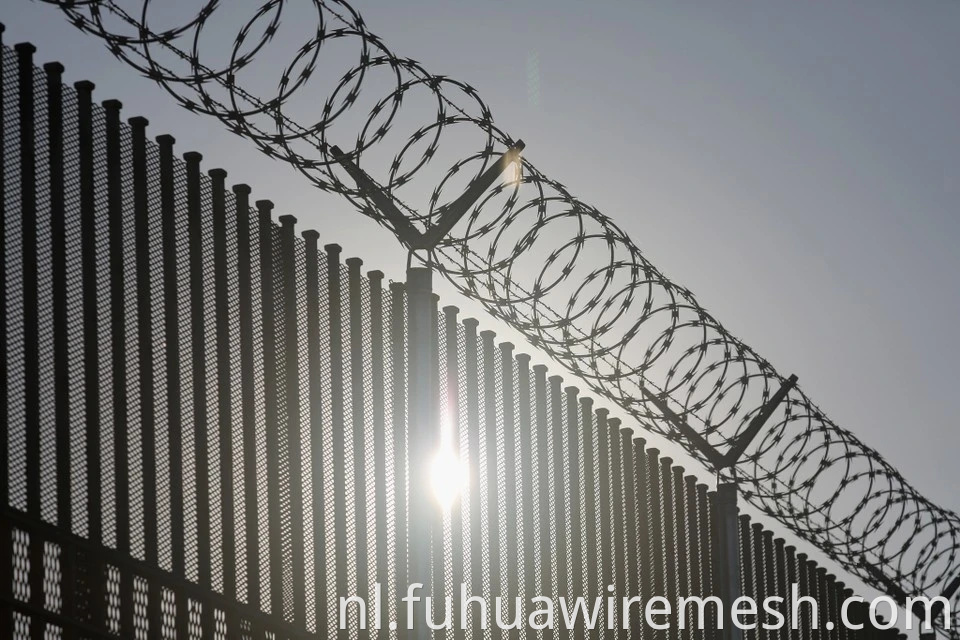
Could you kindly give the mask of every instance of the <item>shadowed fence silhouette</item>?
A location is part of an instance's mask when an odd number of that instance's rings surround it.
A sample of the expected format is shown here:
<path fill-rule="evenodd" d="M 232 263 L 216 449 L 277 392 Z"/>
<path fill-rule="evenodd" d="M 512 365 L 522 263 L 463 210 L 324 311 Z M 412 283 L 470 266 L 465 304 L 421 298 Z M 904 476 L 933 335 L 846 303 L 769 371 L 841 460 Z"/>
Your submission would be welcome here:
<path fill-rule="evenodd" d="M 598 395 L 629 415 L 638 427 L 674 440 L 708 469 L 739 485 L 743 498 L 866 583 L 901 600 L 909 594 L 946 597 L 960 612 L 960 517 L 927 499 L 876 451 L 854 433 L 835 423 L 804 391 L 704 308 L 690 290 L 670 280 L 614 221 L 523 157 L 521 170 L 480 194 L 454 227 L 445 227 L 467 181 L 486 175 L 501 151 L 519 149 L 520 142 L 503 129 L 475 87 L 458 79 L 431 73 L 425 66 L 390 49 L 347 0 L 254 0 L 248 3 L 200 2 L 175 9 L 142 0 L 46 0 L 82 32 L 101 40 L 114 56 L 161 87 L 183 108 L 217 122 L 270 157 L 289 164 L 319 189 L 339 194 L 349 206 L 389 228 L 408 249 L 425 234 L 438 241 L 428 253 L 432 266 L 460 291 L 513 328 Z M 585 150 L 580 161 L 593 162 L 597 154 Z"/>
<path fill-rule="evenodd" d="M 469 472 L 469 483 L 451 509 L 428 513 L 429 557 L 411 566 L 411 504 L 427 488 L 411 481 L 423 471 L 410 468 L 409 292 L 329 244 L 321 247 L 315 230 L 296 235 L 294 217 L 274 218 L 269 200 L 252 201 L 247 185 L 227 186 L 224 170 L 202 171 L 199 153 L 176 154 L 172 136 L 148 137 L 145 118 L 123 119 L 119 101 L 94 102 L 92 82 L 63 86 L 61 64 L 33 65 L 33 46 L 1 47 L 0 316 L 0 638 L 387 638 L 407 635 L 402 603 L 410 574 L 428 572 L 432 594 L 453 596 L 455 622 L 461 582 L 475 596 L 521 598 L 527 616 L 532 595 L 602 597 L 613 584 L 617 595 L 712 595 L 723 577 L 716 527 L 722 500 L 577 390 L 451 307 L 433 308 L 429 342 L 436 422 Z M 748 596 L 788 595 L 793 581 L 820 602 L 820 630 L 746 632 L 749 638 L 896 638 L 896 631 L 823 629 L 825 620 L 839 621 L 838 605 L 850 589 L 744 514 L 739 520 L 739 587 Z M 337 598 L 358 595 L 372 603 L 376 584 L 382 585 L 383 629 L 337 629 Z M 472 609 L 466 627 L 434 632 L 436 638 L 600 637 L 601 631 L 485 630 Z M 714 638 L 716 631 L 654 631 L 631 615 L 631 629 L 604 632 L 622 638 Z"/>

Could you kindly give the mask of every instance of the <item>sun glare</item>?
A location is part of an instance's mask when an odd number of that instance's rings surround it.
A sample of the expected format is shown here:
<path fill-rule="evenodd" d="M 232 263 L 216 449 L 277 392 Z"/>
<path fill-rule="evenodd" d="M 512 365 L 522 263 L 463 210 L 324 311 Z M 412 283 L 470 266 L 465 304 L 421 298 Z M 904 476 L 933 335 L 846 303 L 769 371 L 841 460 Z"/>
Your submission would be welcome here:
<path fill-rule="evenodd" d="M 467 488 L 469 480 L 468 466 L 462 462 L 453 448 L 449 438 L 444 431 L 441 440 L 441 444 L 432 461 L 431 468 L 431 483 L 434 497 L 445 512 L 451 510 L 462 492 Z"/>
<path fill-rule="evenodd" d="M 519 184 L 522 180 L 522 164 L 520 160 L 518 160 L 509 164 L 502 175 L 504 183 L 511 186 Z"/>

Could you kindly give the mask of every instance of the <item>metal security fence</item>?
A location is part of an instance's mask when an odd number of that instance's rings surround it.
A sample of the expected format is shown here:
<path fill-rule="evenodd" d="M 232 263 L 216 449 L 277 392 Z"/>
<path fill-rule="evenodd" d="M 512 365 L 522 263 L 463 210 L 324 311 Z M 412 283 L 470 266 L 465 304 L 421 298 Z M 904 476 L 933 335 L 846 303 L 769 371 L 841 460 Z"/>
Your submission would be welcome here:
<path fill-rule="evenodd" d="M 294 217 L 272 218 L 272 204 L 238 184 L 228 190 L 223 170 L 202 171 L 199 153 L 176 155 L 173 137 L 148 138 L 145 118 L 122 119 L 119 101 L 94 102 L 91 82 L 64 87 L 59 63 L 35 68 L 31 44 L 0 48 L 2 120 L 0 202 L 0 393 L 0 638 L 384 638 L 409 636 L 403 598 L 410 582 L 423 580 L 434 597 L 453 595 L 452 620 L 460 621 L 459 584 L 475 596 L 508 598 L 512 621 L 518 596 L 525 622 L 532 595 L 598 597 L 632 595 L 788 595 L 791 582 L 821 602 L 819 628 L 747 632 L 747 638 L 895 638 L 896 631 L 826 629 L 848 588 L 744 515 L 730 538 L 721 525 L 736 508 L 732 487 L 713 493 L 564 381 L 448 306 L 441 309 L 431 291 L 385 280 L 307 230 L 297 237 Z M 653 630 L 631 609 L 631 630 L 488 629 L 472 606 L 465 626 L 432 632 L 435 638 L 715 638 L 718 631 Z M 470 473 L 459 499 L 446 511 L 429 501 L 426 453 L 445 443 Z M 338 628 L 338 598 L 357 595 L 372 603 L 380 584 L 384 626 L 360 630 L 355 610 L 348 629 Z M 624 614 L 614 607 L 603 612 L 599 625 Z"/>

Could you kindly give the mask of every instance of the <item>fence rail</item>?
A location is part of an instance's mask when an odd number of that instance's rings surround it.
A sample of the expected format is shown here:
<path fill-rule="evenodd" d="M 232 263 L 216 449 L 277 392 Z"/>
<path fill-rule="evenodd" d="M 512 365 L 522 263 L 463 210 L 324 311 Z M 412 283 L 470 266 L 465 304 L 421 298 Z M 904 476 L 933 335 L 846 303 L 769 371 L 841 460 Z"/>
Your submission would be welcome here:
<path fill-rule="evenodd" d="M 364 266 L 309 230 L 296 237 L 294 217 L 274 218 L 270 201 L 252 199 L 246 184 L 227 189 L 224 170 L 202 171 L 198 152 L 175 157 L 175 140 L 165 134 L 150 140 L 145 118 L 122 119 L 119 101 L 94 102 L 92 82 L 63 86 L 61 65 L 34 66 L 32 45 L 2 46 L 0 184 L 0 391 L 0 636 L 16 638 L 383 638 L 405 636 L 405 607 L 398 606 L 411 576 L 428 574 L 432 593 L 458 596 L 461 582 L 476 596 L 523 598 L 525 620 L 531 595 L 604 597 L 610 584 L 618 595 L 710 595 L 719 592 L 718 497 L 571 386 L 449 306 L 439 309 L 435 295 L 426 328 L 411 309 L 413 291 Z M 747 638 L 896 638 L 896 631 L 824 631 L 847 587 L 747 516 L 739 516 L 739 588 L 747 595 L 787 595 L 792 581 L 821 602 L 819 630 L 747 632 Z M 449 445 L 469 469 L 469 482 L 451 510 L 422 514 L 425 474 L 416 418 L 438 422 Z M 337 598 L 358 595 L 371 602 L 376 584 L 383 585 L 384 617 L 402 629 L 337 629 Z M 481 618 L 471 609 L 468 628 L 433 632 L 436 638 L 600 637 L 601 630 L 481 630 Z M 716 631 L 655 631 L 633 616 L 631 629 L 605 632 L 621 638 L 714 638 Z M 430 376 L 415 375 L 414 324 L 428 338 Z M 425 380 L 435 380 L 433 417 L 414 405 Z M 428 518 L 426 556 L 412 533 Z"/>

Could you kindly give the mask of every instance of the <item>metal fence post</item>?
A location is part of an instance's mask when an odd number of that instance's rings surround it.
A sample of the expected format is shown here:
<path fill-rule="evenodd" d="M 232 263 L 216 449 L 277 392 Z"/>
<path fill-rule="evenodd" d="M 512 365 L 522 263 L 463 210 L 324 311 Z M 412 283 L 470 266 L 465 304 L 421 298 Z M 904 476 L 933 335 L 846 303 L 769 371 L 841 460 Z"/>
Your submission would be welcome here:
<path fill-rule="evenodd" d="M 312 229 L 302 233 L 305 243 L 305 266 L 307 314 L 306 333 L 308 348 L 309 409 L 311 464 L 313 540 L 315 593 L 317 594 L 314 605 L 315 630 L 318 635 L 328 634 L 326 563 L 326 506 L 323 462 L 324 458 L 323 423 L 322 401 L 323 397 L 321 359 L 319 259 L 318 245 L 319 233 Z"/>
<path fill-rule="evenodd" d="M 137 295 L 136 306 L 136 318 L 140 399 L 143 498 L 140 506 L 144 531 L 144 546 L 145 560 L 154 564 L 158 563 L 157 488 L 156 422 L 154 371 L 153 312 L 151 294 L 148 175 L 146 128 L 149 122 L 140 116 L 129 119 L 132 142 L 135 245 L 136 250 L 135 273 Z M 161 593 L 155 585 L 148 585 L 146 594 L 149 635 L 151 639 L 161 638 Z"/>
<path fill-rule="evenodd" d="M 683 467 L 674 466 L 672 470 L 673 476 L 673 490 L 675 517 L 674 523 L 677 574 L 677 592 L 679 596 L 684 597 L 691 594 L 689 577 L 688 554 L 688 537 L 690 524 L 686 516 L 686 504 L 684 471 Z M 681 637 L 686 637 L 686 633 L 681 633 Z"/>
<path fill-rule="evenodd" d="M 662 455 L 659 459 L 660 469 L 660 481 L 662 520 L 661 519 L 663 531 L 662 535 L 664 560 L 664 572 L 665 596 L 671 601 L 678 596 L 677 578 L 676 550 L 674 515 L 672 466 L 673 458 Z M 671 624 L 666 631 L 666 637 L 672 640 L 679 640 L 679 631 L 676 624 Z"/>
<path fill-rule="evenodd" d="M 696 506 L 700 532 L 699 539 L 700 575 L 700 582 L 702 593 L 704 597 L 716 595 L 716 590 L 713 582 L 712 565 L 714 555 L 713 542 L 713 535 L 711 529 L 712 520 L 709 499 L 708 488 L 705 484 L 697 483 L 696 488 Z M 718 632 L 714 629 L 709 628 L 704 630 L 704 638 L 711 640 L 717 636 Z M 708 615 L 711 623 L 717 622 L 715 612 L 711 611 Z"/>
<path fill-rule="evenodd" d="M 438 511 L 430 501 L 430 458 L 438 439 L 438 425 L 434 424 L 436 414 L 432 406 L 434 398 L 434 378 L 431 343 L 433 323 L 432 271 L 427 268 L 409 268 L 407 273 L 408 317 L 408 409 L 409 535 L 408 578 L 409 584 L 422 583 L 421 598 L 429 596 L 431 591 L 431 534 Z M 408 628 L 412 628 L 411 638 L 430 638 L 431 634 L 424 617 L 414 615 L 413 620 L 408 620 Z"/>
<path fill-rule="evenodd" d="M 751 516 L 744 514 L 739 516 L 740 527 L 741 569 L 741 587 L 744 596 L 756 598 L 756 589 L 754 585 L 754 581 L 755 571 L 754 566 L 757 560 L 754 554 L 751 539 Z M 757 636 L 757 629 L 752 629 L 743 635 L 749 640 L 754 640 Z"/>
<path fill-rule="evenodd" d="M 438 512 L 432 520 L 431 550 L 433 567 L 431 595 L 433 599 L 433 618 L 444 620 L 447 615 L 445 581 L 447 537 L 445 531 L 448 507 L 451 512 L 453 504 L 448 505 L 444 504 L 440 510 L 434 504 L 434 510 Z M 430 362 L 432 383 L 430 388 L 431 398 L 430 404 L 431 414 L 430 424 L 435 425 L 434 430 L 436 446 L 430 454 L 434 455 L 444 445 L 441 434 L 440 387 L 439 294 L 433 293 L 431 297 L 430 315 Z M 447 635 L 445 627 L 433 632 L 434 640 L 446 640 Z M 444 449 L 444 456 L 449 453 Z M 440 616 L 435 615 L 439 610 Z"/>
<path fill-rule="evenodd" d="M 786 567 L 788 590 L 793 584 L 798 582 L 797 571 L 796 548 L 787 544 L 785 548 L 786 560 Z M 792 611 L 789 621 L 791 626 L 790 631 L 791 637 L 803 637 L 802 634 L 796 632 L 793 628 L 795 622 L 792 618 Z M 746 576 L 750 575 L 749 569 L 744 569 L 745 578 L 744 583 L 747 582 Z M 744 532 L 743 527 L 740 532 Z"/>
<path fill-rule="evenodd" d="M 789 605 L 790 587 L 787 576 L 785 542 L 782 538 L 775 538 L 773 542 L 774 546 L 774 556 L 777 579 L 777 595 L 783 597 L 784 601 L 780 606 L 780 611 L 784 614 L 785 618 L 789 616 Z M 778 636 L 783 640 L 789 640 L 789 631 L 786 627 L 782 627 L 778 632 Z"/>
<path fill-rule="evenodd" d="M 35 117 L 35 89 L 33 81 L 33 55 L 36 47 L 29 43 L 20 43 L 14 46 L 18 59 L 19 91 L 19 142 L 21 214 L 21 251 L 23 354 L 24 404 L 23 417 L 25 437 L 27 512 L 36 521 L 42 520 L 41 489 L 41 438 L 39 366 L 39 350 L 38 235 L 36 180 Z M 30 604 L 41 610 L 44 604 L 43 541 L 32 531 L 29 543 L 29 569 Z M 46 626 L 38 617 L 30 621 L 31 637 L 38 640 L 44 636 Z"/>
<path fill-rule="evenodd" d="M 391 424 L 393 444 L 394 470 L 394 559 L 395 577 L 394 588 L 398 603 L 405 585 L 408 584 L 407 555 L 407 500 L 406 471 L 407 466 L 406 453 L 407 448 L 406 381 L 406 319 L 405 310 L 407 302 L 404 283 L 392 282 L 389 287 L 390 291 L 390 350 L 392 367 L 391 384 L 393 392 L 391 400 Z M 398 629 L 406 629 L 406 608 L 398 605 L 396 609 Z"/>
<path fill-rule="evenodd" d="M 375 536 L 375 568 L 376 582 L 380 585 L 381 593 L 389 588 L 388 507 L 386 407 L 385 401 L 386 385 L 384 357 L 386 346 L 384 328 L 383 283 L 384 273 L 376 270 L 367 273 L 370 298 L 371 392 L 374 466 L 374 490 L 375 512 L 374 520 Z M 386 640 L 388 636 L 388 628 L 382 625 L 375 635 L 379 640 Z"/>
<path fill-rule="evenodd" d="M 596 426 L 595 430 L 597 446 L 597 465 L 599 484 L 599 554 L 600 562 L 599 573 L 600 579 L 599 590 L 601 594 L 606 595 L 608 587 L 614 582 L 612 514 L 611 500 L 613 492 L 612 488 L 611 449 L 609 440 L 608 409 L 601 408 L 596 411 Z"/>
<path fill-rule="evenodd" d="M 651 583 L 652 589 L 645 597 L 649 598 L 655 596 L 666 596 L 664 561 L 664 535 L 661 508 L 662 497 L 659 458 L 659 449 L 649 447 L 646 451 L 647 490 L 650 517 L 649 528 L 649 547 L 651 551 L 650 564 L 647 572 L 652 575 Z M 665 631 L 659 630 L 652 630 L 652 637 L 661 640 L 666 637 Z"/>
<path fill-rule="evenodd" d="M 797 581 L 800 595 L 811 595 L 811 587 L 809 583 L 809 576 L 807 559 L 807 555 L 803 553 L 797 553 L 796 558 L 798 569 Z M 805 640 L 810 640 L 813 636 L 812 628 L 813 626 L 812 620 L 806 615 L 801 613 L 799 622 L 800 632 L 799 637 Z"/>
<path fill-rule="evenodd" d="M 176 212 L 176 182 L 173 152 L 174 139 L 166 134 L 156 138 L 159 146 L 163 276 L 164 350 L 166 378 L 167 430 L 169 458 L 168 476 L 171 526 L 170 537 L 172 574 L 180 579 L 184 578 L 186 569 L 184 520 L 185 506 L 185 494 L 183 484 L 183 440 L 181 374 L 181 352 L 179 308 L 180 287 L 177 267 L 178 259 Z M 174 627 L 178 636 L 187 634 L 189 610 L 186 594 L 178 589 L 175 594 Z M 96 336 L 92 336 L 92 345 L 96 349 Z"/>
<path fill-rule="evenodd" d="M 505 342 L 500 344 L 501 375 L 503 415 L 505 507 L 506 548 L 505 550 L 507 581 L 506 587 L 507 605 L 502 608 L 507 620 L 511 620 L 511 610 L 514 615 L 523 615 L 523 606 L 521 602 L 518 612 L 511 609 L 516 603 L 515 598 L 521 596 L 519 568 L 520 562 L 518 508 L 518 483 L 516 409 L 514 374 L 513 343 Z M 507 635 L 512 640 L 518 640 L 520 636 L 520 627 L 511 629 Z"/>
<path fill-rule="evenodd" d="M 280 486 L 279 417 L 278 400 L 279 388 L 277 364 L 278 359 L 277 284 L 275 280 L 275 226 L 272 221 L 273 201 L 259 200 L 254 204 L 257 208 L 261 308 L 263 399 L 263 417 L 265 436 L 268 535 L 267 540 L 269 564 L 270 611 L 278 620 L 284 617 L 283 574 L 284 561 L 282 547 L 282 509 L 280 499 Z"/>
<path fill-rule="evenodd" d="M 487 548 L 489 572 L 489 591 L 491 599 L 502 596 L 502 550 L 499 537 L 502 520 L 500 506 L 500 487 L 504 484 L 498 473 L 496 390 L 495 375 L 494 332 L 489 330 L 480 331 L 481 347 L 481 381 L 483 392 L 482 412 L 484 428 L 481 437 L 484 443 L 486 483 L 486 514 Z M 494 623 L 491 627 L 491 638 L 498 640 L 504 636 Z"/>
<path fill-rule="evenodd" d="M 627 630 L 622 623 L 624 611 L 617 600 L 628 594 L 627 579 L 627 563 L 626 546 L 636 544 L 633 540 L 627 540 L 625 530 L 625 516 L 622 442 L 620 432 L 621 420 L 617 418 L 609 418 L 607 422 L 611 463 L 610 472 L 612 476 L 612 508 L 614 541 L 613 552 L 615 567 L 614 577 L 615 593 L 618 597 L 616 601 L 616 614 L 608 610 L 607 615 L 613 616 L 617 624 L 616 637 L 620 640 L 627 640 Z"/>
<path fill-rule="evenodd" d="M 222 169 L 212 169 L 208 173 L 211 179 L 212 227 L 214 262 L 214 295 L 216 354 L 217 406 L 219 441 L 219 476 L 222 572 L 223 593 L 233 602 L 237 596 L 236 557 L 236 528 L 235 513 L 233 436 L 234 420 L 232 406 L 233 382 L 230 359 L 233 348 L 230 336 L 229 284 L 226 227 L 226 201 L 225 186 L 226 172 Z M 238 621 L 231 610 L 227 615 L 226 624 L 229 638 L 236 637 Z"/>
<path fill-rule="evenodd" d="M 639 538 L 635 480 L 633 430 L 629 428 L 620 428 L 621 441 L 624 515 L 625 523 L 626 563 L 625 572 L 627 580 L 627 591 L 620 597 L 635 597 L 640 595 L 638 555 Z M 638 640 L 642 633 L 638 607 L 634 606 L 629 612 L 625 608 L 621 612 L 621 626 L 625 621 L 629 626 L 629 637 Z"/>
<path fill-rule="evenodd" d="M 540 593 L 544 595 L 554 595 L 551 547 L 549 461 L 549 440 L 550 426 L 547 416 L 546 385 L 546 365 L 539 364 L 532 367 L 534 374 L 534 386 L 536 426 L 536 439 L 538 502 L 540 533 L 540 564 L 541 572 Z M 543 629 L 543 638 L 547 639 L 557 637 L 553 629 Z"/>
<path fill-rule="evenodd" d="M 533 469 L 534 452 L 533 435 L 531 385 L 529 355 L 519 353 L 516 357 L 518 374 L 518 427 L 520 439 L 520 473 L 522 497 L 523 537 L 523 594 L 532 594 L 536 592 L 535 518 L 534 514 L 533 489 L 534 484 Z M 536 631 L 525 624 L 525 638 L 536 638 Z"/>
<path fill-rule="evenodd" d="M 6 282 L 7 278 L 6 259 L 7 252 L 6 209 L 6 181 L 0 178 L 0 499 L 4 508 L 9 504 L 9 483 L 8 400 L 8 384 L 7 299 Z M 0 581 L 0 632 L 13 637 L 13 620 L 12 609 L 7 603 L 12 597 L 13 568 L 12 563 L 12 531 L 6 519 L 0 519 Z M 0 110 L 0 176 L 5 176 L 5 120 L 2 107 Z M 4 97 L 3 58 L 5 54 L 2 39 L 4 26 L 0 23 L 0 106 L 3 106 Z"/>
<path fill-rule="evenodd" d="M 40 455 L 40 418 L 38 336 L 37 198 L 36 193 L 34 88 L 33 81 L 33 61 L 34 45 L 21 42 L 14 47 L 17 53 L 19 78 L 19 160 L 20 164 L 21 236 L 22 321 L 23 325 L 24 429 L 26 436 L 26 470 L 27 512 L 33 518 L 41 520 Z M 31 584 L 31 595 L 42 607 L 42 577 L 39 583 Z M 42 567 L 42 551 L 36 557 Z M 37 546 L 31 543 L 31 551 Z"/>
<path fill-rule="evenodd" d="M 702 578 L 700 545 L 703 537 L 703 531 L 699 521 L 697 501 L 697 482 L 695 476 L 686 476 L 685 481 L 686 489 L 685 496 L 686 518 L 691 527 L 688 533 L 688 549 L 690 566 L 689 579 L 689 586 L 691 595 L 703 596 L 706 590 Z M 707 632 L 703 629 L 695 629 L 690 636 L 696 640 L 704 640 Z"/>
<path fill-rule="evenodd" d="M 470 495 L 470 591 L 472 595 L 481 595 L 483 588 L 483 558 L 481 546 L 482 534 L 482 498 L 480 488 L 480 452 L 481 434 L 480 429 L 478 344 L 477 327 L 479 322 L 471 317 L 462 321 L 465 329 L 465 345 L 464 356 L 466 368 L 466 386 L 468 458 L 470 467 L 469 491 Z M 471 637 L 477 638 L 483 635 L 481 627 L 483 621 L 479 615 L 471 614 Z"/>
<path fill-rule="evenodd" d="M 129 435 L 127 349 L 126 274 L 124 250 L 125 217 L 123 204 L 124 178 L 123 164 L 125 159 L 120 120 L 121 103 L 116 100 L 106 100 L 102 104 L 106 112 L 106 163 L 108 232 L 111 350 L 112 418 L 114 481 L 115 491 L 116 549 L 125 554 L 130 554 L 131 546 Z M 119 600 L 121 636 L 133 631 L 133 579 L 128 567 L 120 567 Z"/>
<path fill-rule="evenodd" d="M 634 437 L 633 442 L 634 470 L 635 478 L 635 497 L 638 521 L 637 547 L 638 567 L 640 580 L 638 594 L 646 601 L 651 595 L 653 591 L 653 579 L 650 568 L 653 562 L 654 554 L 650 545 L 650 530 L 651 518 L 648 493 L 649 477 L 645 447 L 647 441 L 641 437 Z M 649 634 L 640 606 L 634 606 L 635 611 L 630 619 L 631 628 L 635 625 L 646 638 Z"/>
<path fill-rule="evenodd" d="M 344 379 L 342 318 L 341 265 L 340 260 L 341 246 L 329 243 L 324 248 L 326 252 L 330 355 L 332 453 L 333 459 L 334 535 L 336 552 L 334 560 L 335 590 L 336 601 L 349 596 L 348 591 L 346 508 L 346 470 L 345 461 L 346 439 L 346 425 L 344 415 Z M 338 640 L 347 640 L 349 633 L 337 624 L 337 636 Z"/>
<path fill-rule="evenodd" d="M 553 455 L 554 511 L 556 538 L 556 546 L 554 552 L 556 560 L 556 570 L 555 574 L 558 596 L 570 597 L 568 562 L 568 538 L 563 529 L 567 523 L 565 519 L 566 507 L 566 494 L 569 486 L 565 481 L 563 467 L 564 454 L 563 447 L 563 429 L 561 376 L 556 375 L 548 377 L 550 427 Z M 558 637 L 567 638 L 572 636 L 570 629 L 560 629 Z"/>
<path fill-rule="evenodd" d="M 235 195 L 237 242 L 236 252 L 237 272 L 237 299 L 239 338 L 239 383 L 241 422 L 243 445 L 243 470 L 245 563 L 246 602 L 259 608 L 261 604 L 260 548 L 259 527 L 257 470 L 257 437 L 253 329 L 253 307 L 251 227 L 259 221 L 251 215 L 250 200 L 251 187 L 244 184 L 237 184 L 232 189 Z M 262 637 L 259 629 L 253 628 L 251 636 Z"/>
<path fill-rule="evenodd" d="M 209 589 L 212 582 L 211 506 L 210 493 L 207 375 L 205 316 L 205 299 L 202 220 L 203 214 L 202 185 L 200 169 L 202 155 L 197 152 L 188 152 L 183 155 L 186 165 L 186 176 L 190 317 L 191 336 L 190 341 L 191 354 L 193 417 L 193 439 L 195 462 L 194 476 L 196 491 L 196 543 L 198 584 Z M 213 617 L 209 602 L 201 604 L 201 628 L 204 636 L 213 634 Z"/>
<path fill-rule="evenodd" d="M 753 576 L 755 583 L 754 591 L 757 602 L 762 602 L 769 594 L 765 577 L 765 572 L 769 571 L 769 567 L 765 564 L 763 545 L 763 524 L 754 522 L 751 526 L 751 546 L 754 569 Z M 754 635 L 759 640 L 769 640 L 769 631 L 761 628 L 762 614 L 757 615 L 757 628 Z"/>
<path fill-rule="evenodd" d="M 830 621 L 829 600 L 829 594 L 827 582 L 827 571 L 825 567 L 817 566 L 815 572 L 817 583 L 817 599 L 819 611 L 819 625 L 821 638 L 830 638 L 832 633 L 826 627 L 827 622 Z"/>
<path fill-rule="evenodd" d="M 72 474 L 70 439 L 70 390 L 68 364 L 67 265 L 65 211 L 62 88 L 63 64 L 51 62 L 44 65 L 47 90 L 47 130 L 50 210 L 50 256 L 52 276 L 53 348 L 54 371 L 57 493 L 57 526 L 66 531 L 73 531 L 73 517 L 71 496 Z M 61 547 L 61 613 L 71 618 L 74 614 L 75 577 L 74 566 L 74 549 L 70 544 Z M 63 640 L 72 640 L 75 636 L 75 630 L 66 625 L 63 630 Z"/>
<path fill-rule="evenodd" d="M 290 529 L 289 535 L 292 594 L 292 621 L 298 625 L 304 625 L 306 620 L 306 594 L 304 516 L 301 416 L 299 378 L 297 276 L 295 227 L 296 219 L 293 215 L 280 216 L 281 228 L 281 254 L 282 284 L 280 288 L 282 299 L 284 328 L 283 332 L 285 409 L 286 441 L 277 444 L 285 450 L 288 467 L 288 502 Z"/>
<path fill-rule="evenodd" d="M 460 366 L 458 308 L 454 306 L 445 306 L 443 310 L 444 316 L 444 335 L 446 351 L 445 355 L 446 415 L 450 425 L 451 445 L 456 454 L 461 456 L 461 440 L 465 440 L 466 433 L 461 434 L 461 415 L 466 412 L 461 410 L 460 377 Z M 453 510 L 451 516 L 451 531 L 452 583 L 454 603 L 452 614 L 454 623 L 453 637 L 457 640 L 466 640 L 466 629 L 460 623 L 462 612 L 460 605 L 459 589 L 465 580 L 465 568 L 463 514 L 467 508 L 464 503 L 466 498 L 461 496 L 461 501 Z"/>
<path fill-rule="evenodd" d="M 568 525 L 570 539 L 571 589 L 575 597 L 584 594 L 584 559 L 583 536 L 581 527 L 582 517 L 582 507 L 580 497 L 581 478 L 580 473 L 580 443 L 578 401 L 579 389 L 569 386 L 564 389 L 566 405 L 567 456 L 569 491 L 569 501 L 570 515 Z M 573 632 L 573 637 L 581 640 L 586 637 L 586 626 L 580 618 Z"/>
<path fill-rule="evenodd" d="M 582 395 L 579 399 L 580 409 L 580 432 L 582 441 L 583 461 L 584 511 L 585 533 L 584 545 L 595 560 L 599 543 L 597 520 L 597 490 L 595 444 L 596 440 L 593 399 Z M 586 563 L 584 578 L 584 595 L 591 601 L 598 596 L 605 587 L 600 585 L 599 568 L 594 560 Z M 594 630 L 586 635 L 591 638 L 597 635 Z"/>
<path fill-rule="evenodd" d="M 776 566 L 774 554 L 773 533 L 767 530 L 763 530 L 761 537 L 762 556 L 765 569 L 764 574 L 764 580 L 766 593 L 768 597 L 777 596 L 777 583 Z M 777 640 L 778 636 L 776 630 L 770 629 L 767 634 L 768 640 Z M 759 624 L 762 624 L 769 617 L 762 612 Z M 820 602 L 822 608 L 826 605 Z"/>
<path fill-rule="evenodd" d="M 369 603 L 368 528 L 367 516 L 366 429 L 365 419 L 366 413 L 364 358 L 364 334 L 363 327 L 361 258 L 352 257 L 345 260 L 348 270 L 348 331 L 350 347 L 350 383 L 351 423 L 353 452 L 351 473 L 353 477 L 355 569 L 357 578 L 356 584 L 357 596 Z M 358 637 L 364 640 L 370 636 L 368 629 L 358 629 Z"/>
<path fill-rule="evenodd" d="M 714 560 L 714 572 L 719 597 L 724 605 L 724 621 L 723 630 L 720 636 L 723 640 L 742 640 L 743 636 L 742 630 L 733 626 L 730 612 L 733 603 L 741 594 L 739 542 L 739 516 L 737 506 L 737 492 L 736 485 L 729 483 L 718 485 L 715 514 L 717 518 L 715 525 L 716 532 Z"/>

